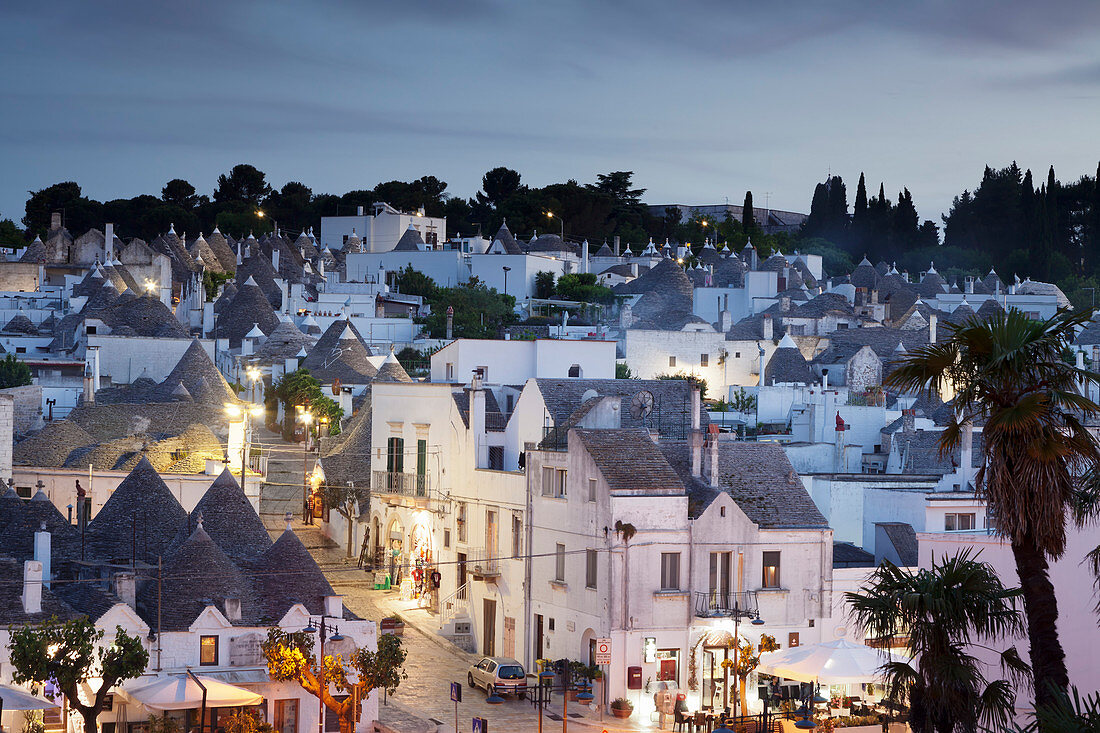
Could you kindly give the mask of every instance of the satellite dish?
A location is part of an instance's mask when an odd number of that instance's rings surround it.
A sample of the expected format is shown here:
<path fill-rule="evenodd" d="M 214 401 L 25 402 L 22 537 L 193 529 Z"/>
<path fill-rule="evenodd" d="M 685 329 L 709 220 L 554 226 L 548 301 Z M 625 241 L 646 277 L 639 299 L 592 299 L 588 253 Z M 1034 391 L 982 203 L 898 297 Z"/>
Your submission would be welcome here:
<path fill-rule="evenodd" d="M 654 397 L 652 393 L 647 390 L 642 390 L 635 394 L 631 399 L 630 412 L 631 416 L 636 420 L 644 419 L 652 412 L 654 404 Z"/>

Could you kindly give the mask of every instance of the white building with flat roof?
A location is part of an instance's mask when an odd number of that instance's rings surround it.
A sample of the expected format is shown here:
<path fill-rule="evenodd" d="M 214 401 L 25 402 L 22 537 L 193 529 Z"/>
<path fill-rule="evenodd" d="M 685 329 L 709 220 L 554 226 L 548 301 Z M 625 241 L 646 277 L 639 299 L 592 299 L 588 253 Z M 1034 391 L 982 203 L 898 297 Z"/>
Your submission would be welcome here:
<path fill-rule="evenodd" d="M 359 206 L 355 215 L 322 217 L 320 242 L 321 248 L 343 249 L 346 242 L 353 234 L 361 240 L 363 252 L 385 252 L 393 250 L 404 233 L 411 227 L 418 232 L 426 246 L 433 248 L 440 246 L 446 241 L 446 218 L 427 217 L 422 210 L 414 213 L 401 212 L 383 201 L 371 206 L 371 214 L 366 214 L 365 207 Z"/>
<path fill-rule="evenodd" d="M 615 341 L 542 339 L 528 340 L 458 339 L 431 355 L 431 382 L 468 382 L 474 369 L 481 369 L 483 382 L 494 384 L 523 385 L 529 378 L 564 378 L 615 379 L 616 347 Z"/>

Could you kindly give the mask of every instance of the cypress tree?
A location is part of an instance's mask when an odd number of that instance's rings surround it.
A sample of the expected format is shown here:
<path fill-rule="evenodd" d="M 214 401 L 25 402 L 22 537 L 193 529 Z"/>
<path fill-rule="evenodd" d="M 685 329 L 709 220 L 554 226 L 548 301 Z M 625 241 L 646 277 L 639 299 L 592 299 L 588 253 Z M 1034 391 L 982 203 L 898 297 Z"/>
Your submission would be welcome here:
<path fill-rule="evenodd" d="M 853 224 L 857 223 L 867 215 L 868 202 L 865 181 L 865 177 L 863 172 L 861 172 L 858 183 L 857 188 L 853 211 Z"/>
<path fill-rule="evenodd" d="M 1091 265 L 1094 269 L 1100 265 L 1100 164 L 1098 164 L 1096 176 L 1093 181 L 1092 195 L 1089 206 L 1090 237 Z"/>
<path fill-rule="evenodd" d="M 803 227 L 803 234 L 808 237 L 823 237 L 827 217 L 828 199 L 828 192 L 825 183 L 817 183 L 815 188 L 809 213 Z"/>
<path fill-rule="evenodd" d="M 1027 250 L 1036 245 L 1039 232 L 1037 214 L 1038 203 L 1031 170 L 1027 168 L 1021 185 L 1020 196 L 1020 202 L 1022 229 L 1020 245 Z"/>
<path fill-rule="evenodd" d="M 849 238 L 851 242 L 853 255 L 867 254 L 869 241 L 868 232 L 868 203 L 864 173 L 860 172 L 854 204 Z"/>
<path fill-rule="evenodd" d="M 753 200 L 751 191 L 747 191 L 744 200 L 741 222 L 743 230 L 747 235 L 754 231 L 756 225 L 753 204 Z"/>

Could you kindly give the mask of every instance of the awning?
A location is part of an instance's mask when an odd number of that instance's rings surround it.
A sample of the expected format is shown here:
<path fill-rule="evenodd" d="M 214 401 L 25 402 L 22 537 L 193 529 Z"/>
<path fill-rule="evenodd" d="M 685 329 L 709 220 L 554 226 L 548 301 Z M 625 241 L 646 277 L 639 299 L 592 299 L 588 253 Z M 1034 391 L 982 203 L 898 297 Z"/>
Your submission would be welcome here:
<path fill-rule="evenodd" d="M 232 685 L 253 684 L 267 684 L 271 682 L 270 676 L 266 670 L 252 669 L 245 669 L 241 670 L 213 671 L 203 673 L 199 679 L 209 678 Z"/>
<path fill-rule="evenodd" d="M 904 661 L 906 657 L 894 654 L 884 649 L 877 649 L 843 639 L 797 647 L 761 654 L 758 671 L 794 680 L 831 684 L 864 683 L 881 678 L 880 668 L 888 661 Z"/>
<path fill-rule="evenodd" d="M 175 675 L 158 679 L 146 685 L 125 692 L 128 696 L 148 708 L 156 710 L 181 710 L 199 708 L 203 702 L 203 691 L 197 682 L 188 675 Z M 249 706 L 260 704 L 263 699 L 262 695 L 221 681 L 207 675 L 199 675 L 198 679 L 206 689 L 206 708 Z"/>
<path fill-rule="evenodd" d="M 3 710 L 37 710 L 58 707 L 57 704 L 43 697 L 36 695 L 25 689 L 16 686 L 0 683 L 0 702 Z"/>

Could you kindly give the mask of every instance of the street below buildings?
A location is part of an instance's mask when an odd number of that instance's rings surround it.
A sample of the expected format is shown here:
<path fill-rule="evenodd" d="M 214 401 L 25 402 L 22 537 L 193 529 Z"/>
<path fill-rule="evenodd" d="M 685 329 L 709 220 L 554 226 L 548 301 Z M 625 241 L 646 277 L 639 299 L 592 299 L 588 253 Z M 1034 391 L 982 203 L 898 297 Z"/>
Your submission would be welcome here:
<path fill-rule="evenodd" d="M 466 685 L 468 668 L 480 658 L 461 649 L 435 633 L 435 617 L 415 606 L 414 602 L 399 600 L 397 591 L 374 591 L 372 576 L 357 567 L 357 558 L 347 559 L 344 548 L 323 535 L 319 524 L 307 525 L 302 520 L 303 451 L 301 445 L 287 443 L 276 434 L 259 427 L 255 436 L 268 454 L 268 474 L 261 493 L 261 515 L 273 538 L 285 529 L 285 512 L 293 512 L 293 529 L 316 560 L 336 592 L 344 597 L 345 607 L 362 618 L 378 621 L 395 613 L 406 622 L 401 642 L 407 653 L 405 669 L 408 676 L 380 708 L 381 721 L 398 733 L 454 733 L 455 706 L 450 697 L 450 682 L 461 682 L 463 699 L 458 708 L 458 732 L 470 733 L 474 716 L 484 717 L 493 731 L 540 731 L 538 708 L 529 701 L 506 695 L 504 704 L 488 705 L 485 692 Z M 657 729 L 655 723 L 609 718 L 602 722 L 598 712 L 573 701 L 565 717 L 560 694 L 555 694 L 552 703 L 544 710 L 541 730 L 628 731 Z M 309 454 L 306 467 L 312 467 L 316 456 Z"/>

